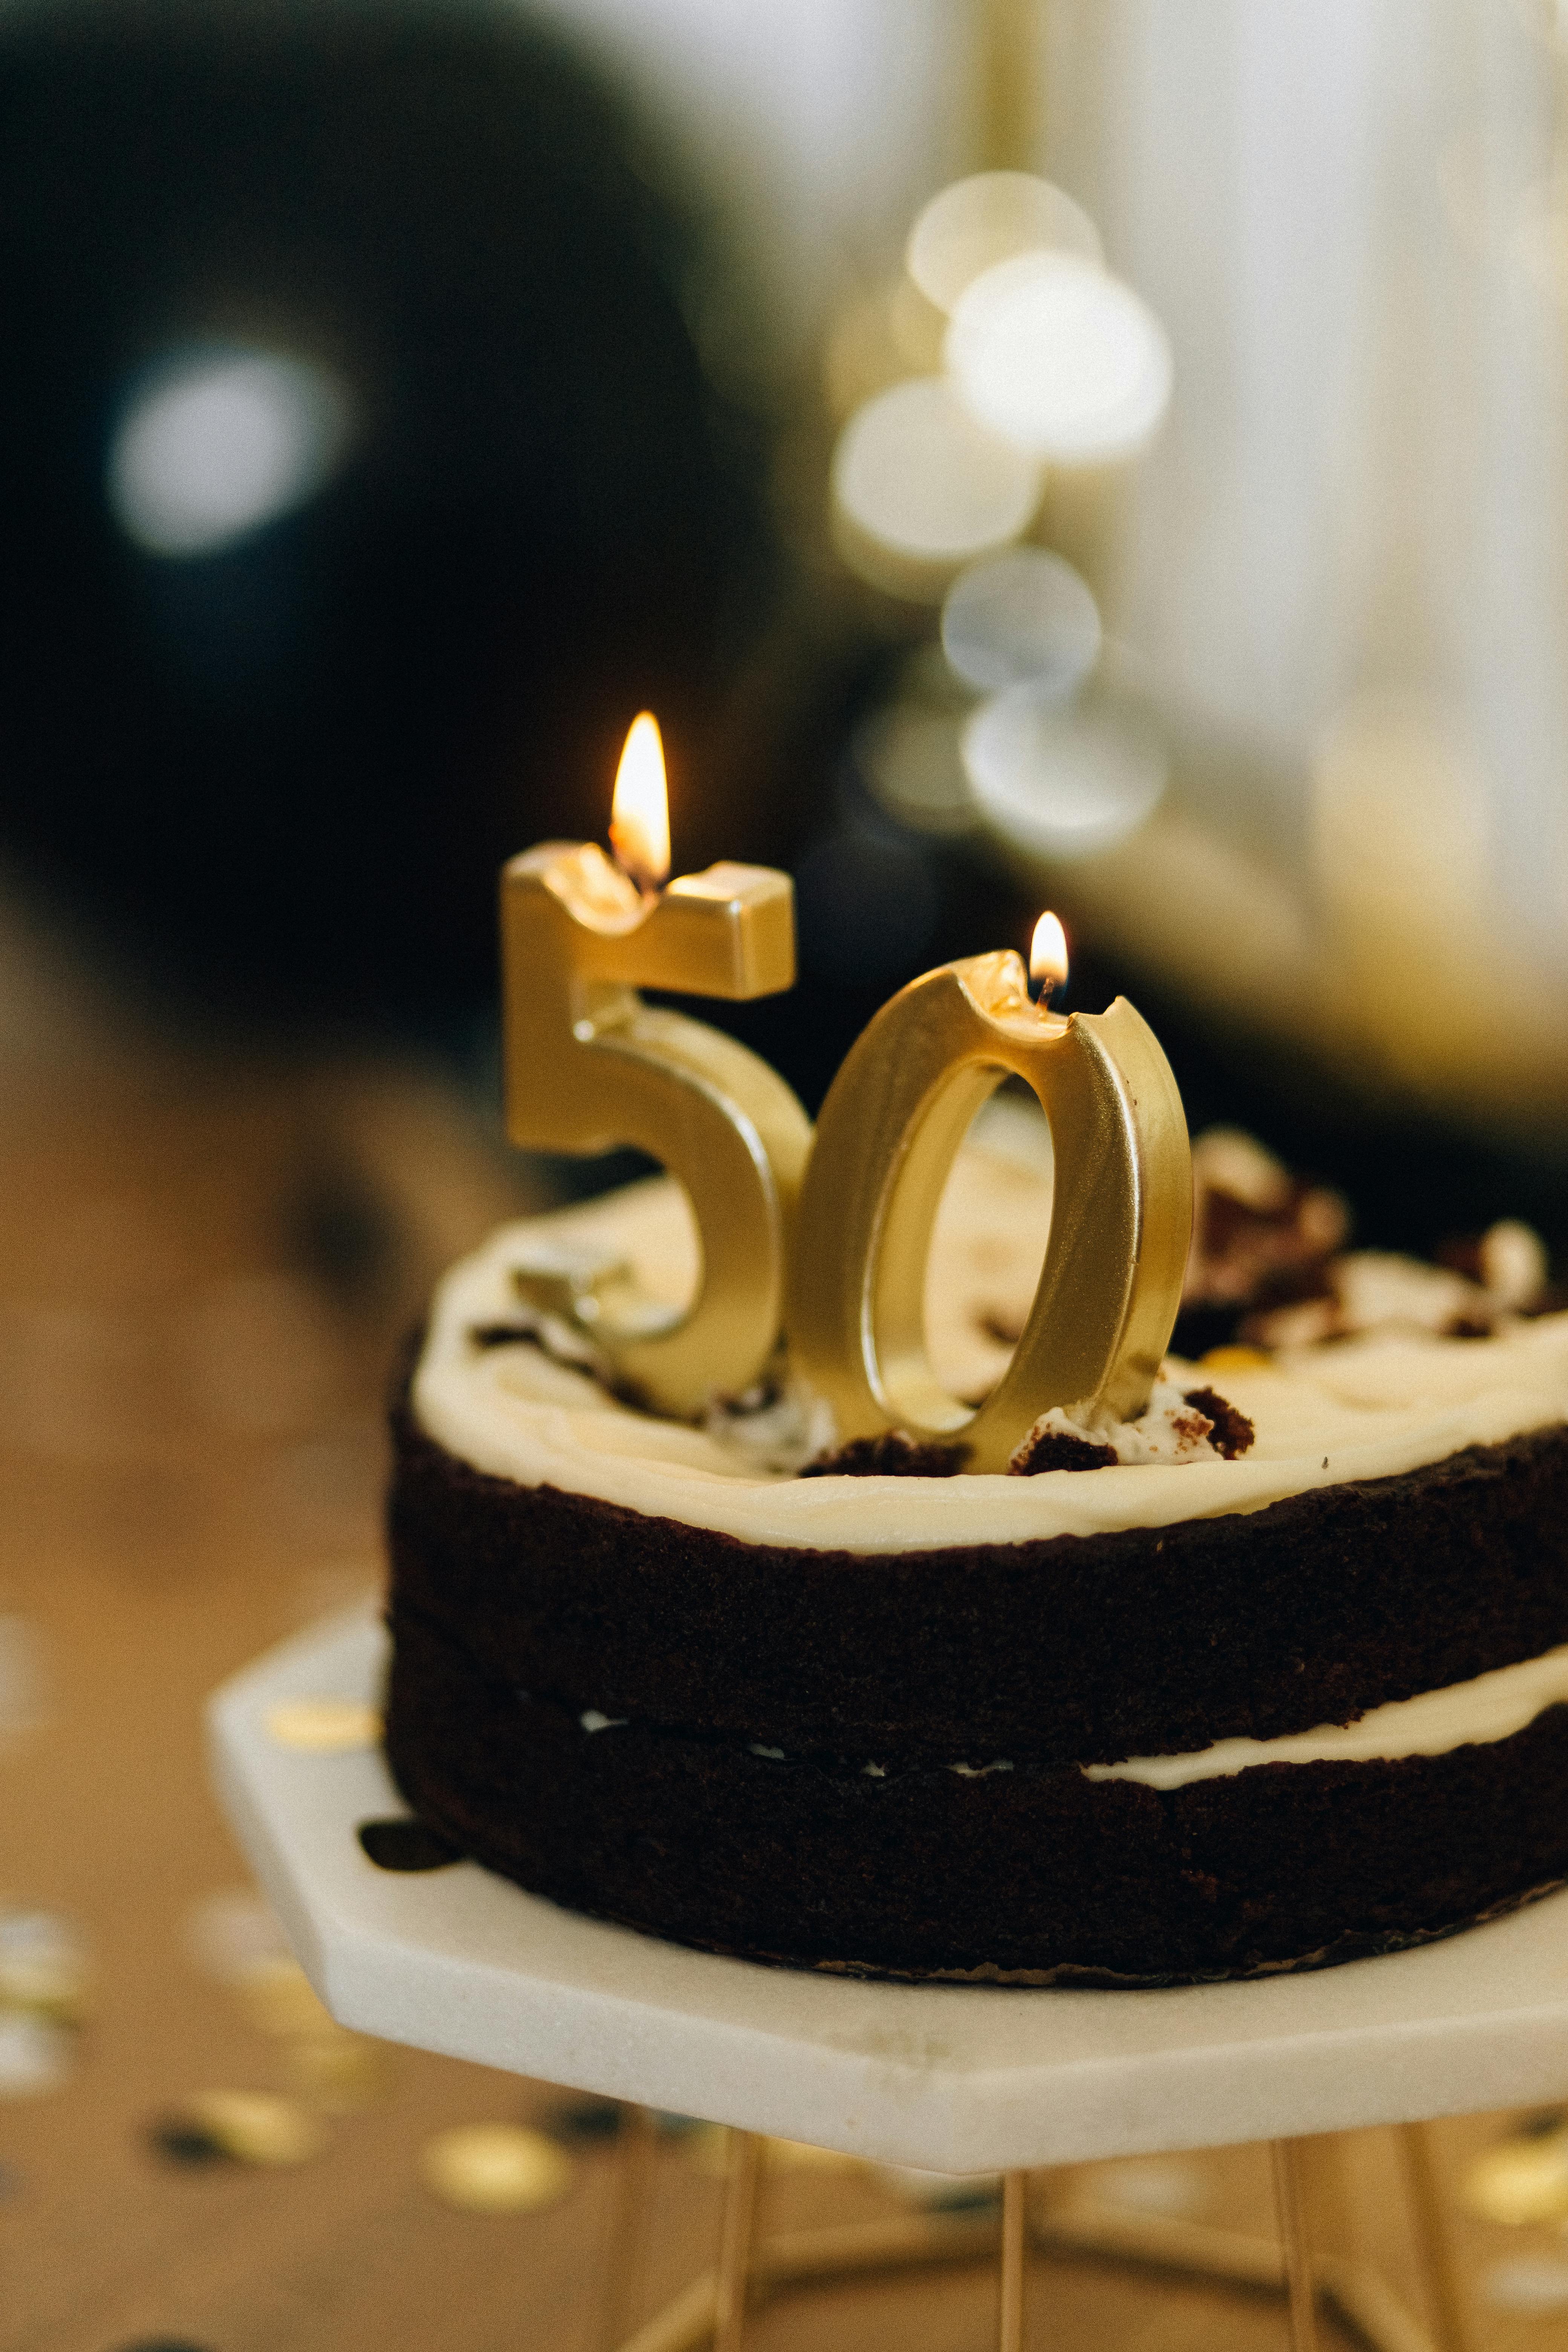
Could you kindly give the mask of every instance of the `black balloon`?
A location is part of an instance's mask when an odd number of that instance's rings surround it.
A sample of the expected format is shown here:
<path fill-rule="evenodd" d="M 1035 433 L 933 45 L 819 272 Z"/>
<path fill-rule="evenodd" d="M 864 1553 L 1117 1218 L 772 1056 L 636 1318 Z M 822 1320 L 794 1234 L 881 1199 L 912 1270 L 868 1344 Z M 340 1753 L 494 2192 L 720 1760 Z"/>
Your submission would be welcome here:
<path fill-rule="evenodd" d="M 0 844 L 155 970 L 194 980 L 212 1000 L 275 1010 L 403 1012 L 481 999 L 493 985 L 493 875 L 501 857 L 543 834 L 600 832 L 620 733 L 645 703 L 676 730 L 701 708 L 766 568 L 746 457 L 703 379 L 677 297 L 701 263 L 683 220 L 650 192 L 646 134 L 560 46 L 509 12 L 164 10 L 100 3 L 10 20 L 0 46 Z M 137 546 L 110 506 L 105 470 L 117 424 L 148 370 L 195 352 L 271 351 L 325 369 L 348 390 L 354 424 L 337 473 L 301 505 L 214 551 L 170 556 Z"/>

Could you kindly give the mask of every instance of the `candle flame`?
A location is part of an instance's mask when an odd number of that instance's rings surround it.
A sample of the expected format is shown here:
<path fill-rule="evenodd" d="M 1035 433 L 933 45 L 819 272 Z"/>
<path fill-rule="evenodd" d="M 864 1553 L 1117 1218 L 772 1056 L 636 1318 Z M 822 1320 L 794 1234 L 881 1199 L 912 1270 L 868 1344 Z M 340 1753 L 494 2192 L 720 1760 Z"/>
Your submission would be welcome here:
<path fill-rule="evenodd" d="M 667 880 L 671 862 L 666 773 L 659 727 L 652 713 L 645 710 L 634 719 L 624 745 L 615 783 L 609 839 L 616 860 L 645 893 L 656 890 Z"/>
<path fill-rule="evenodd" d="M 1054 990 L 1066 982 L 1069 970 L 1067 940 L 1062 924 L 1055 913 L 1047 910 L 1039 917 L 1033 934 L 1029 955 L 1030 978 L 1039 989 L 1041 1003 L 1047 1001 Z"/>

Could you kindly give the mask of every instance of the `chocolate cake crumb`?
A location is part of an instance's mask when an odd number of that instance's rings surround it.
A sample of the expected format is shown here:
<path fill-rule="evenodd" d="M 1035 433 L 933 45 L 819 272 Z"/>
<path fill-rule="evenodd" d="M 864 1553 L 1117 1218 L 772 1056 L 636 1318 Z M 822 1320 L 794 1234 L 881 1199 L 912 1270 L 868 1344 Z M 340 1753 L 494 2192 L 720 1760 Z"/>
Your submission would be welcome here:
<path fill-rule="evenodd" d="M 1045 1430 L 1026 1441 L 1010 1460 L 1007 1475 L 1029 1476 L 1054 1470 L 1086 1471 L 1117 1465 L 1119 1457 L 1113 1446 L 1094 1443 L 1069 1433 Z"/>
<path fill-rule="evenodd" d="M 1184 1392 L 1184 1402 L 1207 1417 L 1212 1425 L 1207 1436 L 1210 1444 L 1226 1460 L 1234 1460 L 1249 1449 L 1255 1441 L 1255 1427 L 1251 1421 L 1210 1386 Z"/>
<path fill-rule="evenodd" d="M 380 1869 L 400 1873 L 417 1873 L 441 1869 L 463 1858 L 459 1849 L 422 1821 L 412 1817 L 390 1817 L 362 1822 L 357 1830 L 358 1842 L 369 1860 Z"/>
<path fill-rule="evenodd" d="M 802 1477 L 830 1475 L 896 1475 L 940 1477 L 958 1475 L 969 1453 L 965 1444 L 916 1441 L 897 1430 L 855 1440 L 806 1464 L 798 1474 Z"/>

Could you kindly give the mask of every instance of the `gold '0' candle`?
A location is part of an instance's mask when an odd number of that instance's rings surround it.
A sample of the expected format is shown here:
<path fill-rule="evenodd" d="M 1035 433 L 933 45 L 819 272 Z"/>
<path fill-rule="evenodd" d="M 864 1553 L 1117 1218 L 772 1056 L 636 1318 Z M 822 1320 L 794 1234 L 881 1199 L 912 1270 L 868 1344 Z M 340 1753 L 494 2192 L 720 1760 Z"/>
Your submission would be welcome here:
<path fill-rule="evenodd" d="M 584 1155 L 630 1144 L 653 1155 L 684 1185 L 695 1219 L 701 1262 L 695 1297 L 685 1310 L 634 1309 L 617 1324 L 610 1313 L 610 1292 L 544 1272 L 519 1278 L 534 1301 L 576 1319 L 617 1375 L 665 1413 L 692 1415 L 714 1394 L 740 1393 L 763 1371 L 779 1339 L 790 1228 L 812 1129 L 794 1092 L 761 1058 L 706 1024 L 641 1001 L 638 986 L 740 1000 L 787 990 L 795 980 L 793 885 L 783 872 L 726 862 L 661 887 L 668 860 L 668 818 L 658 726 L 644 713 L 626 739 L 611 829 L 618 864 L 594 844 L 545 843 L 508 862 L 500 878 L 507 1132 L 521 1147 Z"/>
<path fill-rule="evenodd" d="M 1091 1419 L 1133 1419 L 1145 1406 L 1177 1313 L 1191 1228 L 1192 1184 L 1187 1128 L 1173 1075 L 1152 1031 L 1124 998 L 1101 1015 L 1058 1017 L 1031 1003 L 1022 959 L 1011 950 L 947 964 L 909 984 L 868 1024 L 837 1076 L 823 1108 L 797 1219 L 786 1319 L 796 1366 L 832 1405 L 841 1441 L 900 1428 L 917 1438 L 961 1439 L 970 1472 L 1001 1471 L 1037 1418 L 1054 1406 L 1077 1406 Z M 1041 1274 L 1026 1325 L 998 1387 L 972 1412 L 939 1386 L 923 1339 L 925 1270 L 933 1223 L 954 1153 L 981 1103 L 1011 1073 L 1033 1088 L 1049 1124 L 1055 1160 L 1052 1212 Z M 1065 940 L 1051 917 L 1036 932 L 1048 981 L 1052 938 L 1061 943 L 1054 979 L 1066 979 Z"/>

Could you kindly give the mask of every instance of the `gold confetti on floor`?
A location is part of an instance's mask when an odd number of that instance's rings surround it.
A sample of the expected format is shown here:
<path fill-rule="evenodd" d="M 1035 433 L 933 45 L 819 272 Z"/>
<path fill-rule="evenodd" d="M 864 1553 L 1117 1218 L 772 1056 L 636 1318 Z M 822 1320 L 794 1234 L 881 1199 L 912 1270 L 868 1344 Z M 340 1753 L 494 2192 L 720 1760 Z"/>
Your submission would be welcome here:
<path fill-rule="evenodd" d="M 509 2123 L 496 2122 L 458 2126 L 437 2133 L 426 2142 L 420 2159 L 421 2178 L 433 2194 L 446 2203 L 464 2210 L 500 2214 L 538 2210 L 560 2201 L 571 2186 L 576 2170 L 572 2159 L 543 2134 Z"/>
<path fill-rule="evenodd" d="M 1461 2195 L 1466 2207 L 1479 2219 L 1515 2226 L 1550 2222 L 1568 2218 L 1568 2132 L 1555 2131 L 1545 2135 L 1516 2137 L 1499 2143 L 1478 2158 L 1463 2175 Z"/>
<path fill-rule="evenodd" d="M 0 2009 L 19 2009 L 47 2013 L 66 2023 L 79 2020 L 90 1979 L 90 1965 L 84 1938 L 70 1921 L 49 1911 L 0 1908 Z"/>
<path fill-rule="evenodd" d="M 0 2099 L 23 2098 L 58 2088 L 69 2076 L 76 2054 L 77 2037 L 70 2028 L 54 2021 L 46 2015 L 19 2010 L 0 2010 Z"/>
<path fill-rule="evenodd" d="M 216 2147 L 237 2161 L 261 2168 L 288 2168 L 305 2163 L 321 2152 L 326 2144 L 326 2132 L 313 2115 L 299 2102 L 268 2092 L 218 2089 L 200 2093 L 182 2104 L 178 2119 L 211 2141 Z"/>

